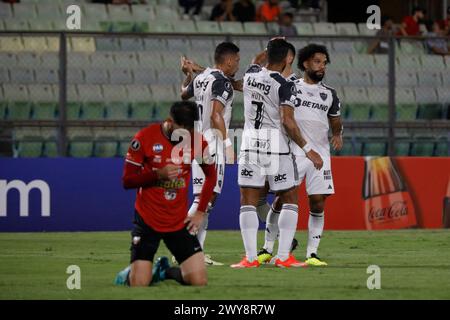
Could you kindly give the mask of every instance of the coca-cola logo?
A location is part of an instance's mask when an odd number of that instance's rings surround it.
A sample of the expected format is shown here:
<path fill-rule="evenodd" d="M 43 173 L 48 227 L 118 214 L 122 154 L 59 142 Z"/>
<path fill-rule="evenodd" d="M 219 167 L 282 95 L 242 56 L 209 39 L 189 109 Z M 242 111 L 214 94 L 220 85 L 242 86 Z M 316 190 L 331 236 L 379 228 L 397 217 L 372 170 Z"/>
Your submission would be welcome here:
<path fill-rule="evenodd" d="M 381 207 L 383 208 L 375 207 L 371 207 L 368 216 L 370 222 L 377 221 L 390 220 L 394 220 L 402 217 L 407 215 L 408 213 L 407 205 L 406 201 L 397 201 L 392 203 L 389 207 Z"/>

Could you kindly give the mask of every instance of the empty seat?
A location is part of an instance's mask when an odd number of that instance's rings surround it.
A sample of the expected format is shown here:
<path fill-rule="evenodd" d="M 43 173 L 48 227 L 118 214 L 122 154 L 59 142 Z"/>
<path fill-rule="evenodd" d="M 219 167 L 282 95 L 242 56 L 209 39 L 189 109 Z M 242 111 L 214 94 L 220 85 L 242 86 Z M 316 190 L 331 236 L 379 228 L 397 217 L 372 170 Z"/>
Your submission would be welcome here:
<path fill-rule="evenodd" d="M 438 100 L 440 103 L 449 104 L 450 104 L 450 90 L 448 90 L 448 87 L 440 87 L 436 89 L 438 96 Z"/>
<path fill-rule="evenodd" d="M 194 21 L 190 20 L 180 20 L 182 21 L 177 21 L 177 22 L 173 24 L 173 30 L 178 33 L 196 33 L 197 31 L 196 25 L 195 25 Z"/>
<path fill-rule="evenodd" d="M 177 100 L 178 98 L 177 93 L 176 95 L 172 85 L 152 85 L 151 88 L 152 96 L 155 102 L 156 101 L 170 101 Z"/>
<path fill-rule="evenodd" d="M 425 54 L 425 50 L 424 50 L 422 42 L 418 41 L 408 41 L 403 39 L 400 43 L 400 52 L 402 56 L 411 55 L 418 55 Z"/>
<path fill-rule="evenodd" d="M 104 99 L 107 101 L 112 101 L 116 102 L 121 101 L 127 101 L 127 92 L 125 87 L 121 85 L 104 85 L 103 87 L 102 85 Z"/>
<path fill-rule="evenodd" d="M 397 104 L 396 107 L 396 117 L 397 121 L 413 121 L 416 119 L 417 115 L 417 105 L 415 104 Z"/>
<path fill-rule="evenodd" d="M 139 68 L 141 69 L 136 69 L 132 71 L 133 73 L 134 83 L 138 85 L 141 84 L 149 84 L 147 85 L 153 84 L 157 84 L 158 82 L 155 70 L 147 68 Z"/>
<path fill-rule="evenodd" d="M 147 22 L 143 25 L 139 28 L 141 28 L 143 32 L 168 33 L 174 32 L 173 31 L 173 26 L 171 20 L 163 20 L 159 21 L 151 21 Z"/>
<path fill-rule="evenodd" d="M 172 71 L 174 70 L 170 69 L 159 69 L 157 72 L 158 78 L 158 82 L 156 83 L 163 85 L 177 84 L 181 85 L 182 81 L 185 78 L 182 78 L 182 73 L 177 73 Z"/>
<path fill-rule="evenodd" d="M 83 10 L 86 15 L 87 18 L 92 19 L 96 19 L 100 21 L 104 21 L 108 20 L 108 15 L 106 5 L 102 4 L 85 3 L 83 6 Z"/>
<path fill-rule="evenodd" d="M 131 108 L 130 119 L 137 120 L 151 120 L 153 116 L 153 105 L 149 102 L 136 102 L 131 104 Z"/>
<path fill-rule="evenodd" d="M 376 68 L 374 59 L 372 55 L 359 54 L 355 54 L 351 56 L 352 63 L 352 67 L 353 69 L 364 70 L 372 70 Z"/>
<path fill-rule="evenodd" d="M 370 72 L 373 86 L 380 87 L 387 87 L 388 85 L 388 72 L 383 70 L 374 70 Z"/>
<path fill-rule="evenodd" d="M 104 84 L 108 83 L 108 76 L 107 71 L 103 68 L 98 67 L 94 68 L 84 69 L 85 78 L 87 84 Z"/>
<path fill-rule="evenodd" d="M 10 102 L 8 103 L 8 107 L 6 115 L 6 119 L 9 120 L 27 120 L 30 118 L 31 114 L 31 104 L 27 101 L 25 102 Z"/>
<path fill-rule="evenodd" d="M 42 102 L 40 103 L 36 103 L 33 105 L 32 118 L 36 120 L 52 120 L 56 119 L 57 102 Z"/>
<path fill-rule="evenodd" d="M 383 140 L 379 139 L 381 140 L 376 140 L 368 141 L 364 142 L 363 147 L 363 155 L 366 156 L 385 156 L 387 152 L 387 145 L 384 139 Z"/>
<path fill-rule="evenodd" d="M 7 36 L 0 38 L 0 50 L 3 51 L 8 51 L 12 52 L 16 51 L 20 51 L 24 50 L 23 44 L 21 38 L 16 36 Z"/>
<path fill-rule="evenodd" d="M 90 65 L 91 65 L 96 68 L 110 68 L 116 66 L 114 59 L 113 54 L 109 52 L 97 52 L 95 53 L 90 55 Z"/>
<path fill-rule="evenodd" d="M 170 109 L 171 103 L 167 102 L 157 102 L 154 106 L 152 117 L 152 120 L 155 121 L 162 121 L 168 118 L 170 113 Z"/>
<path fill-rule="evenodd" d="M 94 38 L 90 37 L 71 37 L 71 42 L 73 51 L 94 52 L 96 51 L 96 47 L 95 43 Z"/>
<path fill-rule="evenodd" d="M 134 38 L 120 38 L 119 40 L 121 49 L 127 51 L 140 51 L 144 50 L 144 45 L 142 39 L 133 37 Z"/>
<path fill-rule="evenodd" d="M 116 21 L 128 21 L 132 20 L 131 12 L 130 10 L 130 6 L 128 5 L 120 5 L 114 4 L 116 5 L 108 5 L 107 7 L 109 15 L 109 20 Z"/>
<path fill-rule="evenodd" d="M 46 102 L 55 101 L 57 100 L 54 92 L 51 85 L 30 85 L 28 88 L 30 95 L 30 99 L 35 102 Z"/>
<path fill-rule="evenodd" d="M 101 89 L 102 88 L 98 85 L 78 85 L 77 88 L 78 93 L 82 101 L 94 101 L 98 102 L 99 101 L 103 101 L 103 97 Z"/>
<path fill-rule="evenodd" d="M 355 49 L 352 42 L 348 41 L 340 41 L 336 40 L 332 42 L 332 46 L 333 50 L 337 53 L 344 53 L 351 54 L 355 53 L 356 50 Z"/>
<path fill-rule="evenodd" d="M 337 34 L 335 25 L 332 23 L 322 22 L 318 22 L 320 23 L 314 23 L 313 25 L 314 33 L 317 35 L 335 35 Z"/>
<path fill-rule="evenodd" d="M 11 82 L 11 83 L 16 84 L 31 84 L 35 82 L 33 71 L 32 69 L 26 68 L 17 67 L 15 68 L 9 70 L 9 71 Z"/>
<path fill-rule="evenodd" d="M 150 67 L 156 68 L 160 68 L 163 63 L 163 61 L 159 52 L 139 52 L 137 54 L 140 67 L 147 68 L 152 68 Z"/>
<path fill-rule="evenodd" d="M 16 54 L 12 53 L 0 52 L 0 66 L 4 68 L 10 67 L 8 68 L 14 67 L 18 64 L 17 57 L 16 59 Z M 1 42 L 1 37 L 0 40 Z"/>
<path fill-rule="evenodd" d="M 371 116 L 371 120 L 377 121 L 381 121 L 385 122 L 389 120 L 389 110 L 388 105 L 384 104 L 377 104 L 372 107 Z"/>
<path fill-rule="evenodd" d="M 127 120 L 129 116 L 129 107 L 128 103 L 124 102 L 107 102 L 105 108 L 106 115 L 106 119 L 111 120 Z"/>
<path fill-rule="evenodd" d="M 145 5 L 133 4 L 135 5 L 131 6 L 132 12 L 132 16 L 133 20 L 138 21 L 147 21 L 154 20 L 155 16 L 152 5 Z"/>
<path fill-rule="evenodd" d="M 158 6 L 154 6 L 155 19 L 159 21 L 176 21 L 180 20 L 180 17 L 177 10 L 172 8 L 160 5 L 156 5 Z"/>
<path fill-rule="evenodd" d="M 54 69 L 42 68 L 38 68 L 40 69 L 35 69 L 36 82 L 38 83 L 47 84 L 55 84 L 59 82 L 59 77 L 58 70 Z"/>
<path fill-rule="evenodd" d="M 422 68 L 427 71 L 440 71 L 444 69 L 445 69 L 445 65 L 443 57 L 436 55 L 423 55 L 422 57 L 421 55 Z"/>
<path fill-rule="evenodd" d="M 314 33 L 313 27 L 311 23 L 307 22 L 294 22 L 294 26 L 296 27 L 297 33 L 299 35 L 313 35 Z"/>
<path fill-rule="evenodd" d="M 265 25 L 264 23 L 256 22 L 245 22 L 244 25 L 244 30 L 245 34 L 267 34 L 267 30 Z"/>
<path fill-rule="evenodd" d="M 362 22 L 364 23 L 358 23 L 358 30 L 360 35 L 367 36 L 374 36 L 377 32 L 379 30 L 375 29 L 369 29 L 366 22 Z"/>
<path fill-rule="evenodd" d="M 112 84 L 131 84 L 133 83 L 133 79 L 131 71 L 125 68 L 113 68 L 108 71 L 109 73 L 109 83 Z"/>
<path fill-rule="evenodd" d="M 67 65 L 68 67 L 79 68 L 88 68 L 90 64 L 89 56 L 87 53 L 83 52 L 69 52 L 67 56 Z M 58 64 L 59 62 L 59 56 L 58 58 Z"/>
<path fill-rule="evenodd" d="M 426 120 L 441 119 L 443 114 L 442 105 L 440 104 L 424 104 L 419 106 L 418 114 L 417 118 Z"/>
<path fill-rule="evenodd" d="M 396 73 L 396 82 L 398 86 L 403 87 L 413 87 L 417 86 L 417 76 L 416 72 L 412 71 L 404 70 L 398 70 Z"/>
<path fill-rule="evenodd" d="M 21 67 L 30 68 L 35 68 L 40 66 L 41 65 L 41 61 L 40 57 L 37 53 L 33 52 L 21 52 L 21 53 L 17 55 L 17 66 Z"/>
<path fill-rule="evenodd" d="M 398 56 L 397 59 L 398 65 L 400 69 L 415 70 L 417 70 L 421 68 L 421 64 L 419 56 L 407 55 L 409 56 Z"/>
<path fill-rule="evenodd" d="M 13 17 L 13 13 L 12 6 L 8 3 L 0 2 L 0 19 L 6 19 L 11 18 Z"/>
<path fill-rule="evenodd" d="M 84 74 L 82 69 L 73 68 L 69 68 L 68 70 L 67 68 L 67 82 L 70 84 L 84 84 L 85 82 Z"/>
<path fill-rule="evenodd" d="M 221 31 L 219 23 L 215 21 L 196 21 L 196 26 L 197 32 L 202 33 L 214 33 L 218 34 L 222 32 Z"/>
<path fill-rule="evenodd" d="M 13 6 L 14 18 L 19 19 L 32 19 L 37 18 L 37 14 L 35 5 L 30 3 L 15 3 Z"/>
<path fill-rule="evenodd" d="M 30 30 L 35 31 L 52 31 L 54 28 L 53 24 L 51 20 L 29 20 L 29 22 Z"/>
<path fill-rule="evenodd" d="M 363 71 L 354 70 L 350 72 L 349 71 L 348 83 L 349 85 L 354 86 L 371 86 L 372 83 L 371 78 L 369 71 L 361 70 Z"/>
<path fill-rule="evenodd" d="M 114 60 L 115 62 L 114 67 L 123 68 L 133 68 L 138 66 L 138 62 L 136 54 L 132 52 L 122 52 L 118 53 L 114 53 Z"/>
<path fill-rule="evenodd" d="M 81 119 L 86 120 L 103 120 L 105 117 L 105 112 L 104 103 L 102 102 L 84 102 L 82 106 L 81 115 Z"/>
<path fill-rule="evenodd" d="M 328 70 L 325 77 L 325 83 L 332 85 L 335 84 L 346 85 L 349 83 L 348 80 L 347 73 L 343 70 Z"/>
<path fill-rule="evenodd" d="M 241 22 L 221 22 L 220 25 L 220 27 L 223 33 L 236 34 L 243 34 L 244 32 L 243 26 Z"/>
<path fill-rule="evenodd" d="M 425 104 L 431 104 L 439 102 L 436 92 L 434 88 L 422 87 L 417 87 L 419 88 L 415 88 L 415 94 L 416 100 L 418 103 Z"/>
<path fill-rule="evenodd" d="M 349 103 L 346 105 L 347 113 L 347 118 L 354 121 L 368 121 L 370 117 L 370 106 L 369 104 L 359 103 Z"/>
<path fill-rule="evenodd" d="M 41 59 L 41 66 L 47 68 L 58 68 L 59 66 L 59 57 L 58 53 L 54 52 L 43 52 L 40 57 Z M 68 59 L 67 61 L 69 65 L 69 58 L 71 54 L 68 54 Z"/>
<path fill-rule="evenodd" d="M 344 87 L 344 91 L 345 101 L 348 103 L 359 103 L 361 104 L 366 103 L 369 101 L 366 89 L 363 87 Z"/>
<path fill-rule="evenodd" d="M 440 87 L 442 82 L 441 81 L 441 77 L 440 72 L 434 71 L 423 71 L 418 73 L 418 80 L 419 86 L 426 87 L 431 87 L 435 88 L 436 87 Z"/>
<path fill-rule="evenodd" d="M 128 92 L 128 97 L 129 101 L 134 102 L 141 102 L 150 101 L 151 97 L 150 91 L 149 90 L 147 86 L 138 84 L 136 85 L 127 85 L 126 88 Z"/>
<path fill-rule="evenodd" d="M 43 143 L 40 141 L 20 141 L 22 142 L 17 142 L 15 145 L 14 156 L 16 157 L 33 158 L 39 157 L 42 155 Z"/>
<path fill-rule="evenodd" d="M 120 43 L 118 38 L 102 37 L 100 37 L 96 39 L 96 45 L 98 50 L 101 51 L 116 51 L 120 50 Z"/>
<path fill-rule="evenodd" d="M 47 42 L 45 37 L 23 37 L 22 41 L 23 39 L 24 50 L 29 51 L 35 51 L 33 52 L 40 51 L 47 51 L 48 47 Z"/>
<path fill-rule="evenodd" d="M 411 152 L 411 156 L 433 156 L 434 150 L 435 145 L 433 140 L 432 139 L 422 138 L 417 139 L 417 137 L 413 143 L 412 142 Z"/>
<path fill-rule="evenodd" d="M 9 31 L 25 31 L 30 30 L 30 25 L 28 21 L 29 20 L 21 19 L 5 19 L 4 22 L 4 29 L 8 30 Z"/>
<path fill-rule="evenodd" d="M 29 94 L 27 86 L 23 85 L 3 84 L 3 87 L 4 99 L 8 101 L 29 101 Z"/>
<path fill-rule="evenodd" d="M 336 32 L 337 34 L 342 35 L 348 35 L 352 36 L 359 35 L 359 33 L 356 24 L 352 23 L 337 23 L 335 24 Z"/>

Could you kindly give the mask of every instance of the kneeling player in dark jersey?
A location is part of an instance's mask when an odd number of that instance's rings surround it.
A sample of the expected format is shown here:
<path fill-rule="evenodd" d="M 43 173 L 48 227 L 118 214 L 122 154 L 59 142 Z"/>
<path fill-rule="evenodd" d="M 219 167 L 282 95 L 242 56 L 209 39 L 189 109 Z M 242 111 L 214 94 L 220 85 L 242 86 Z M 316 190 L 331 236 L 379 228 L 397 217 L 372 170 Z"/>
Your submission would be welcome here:
<path fill-rule="evenodd" d="M 175 102 L 171 108 L 169 118 L 162 123 L 148 126 L 137 133 L 131 143 L 128 151 L 122 180 L 125 189 L 138 188 L 136 197 L 134 227 L 132 232 L 131 255 L 131 264 L 117 275 L 115 283 L 133 286 L 146 286 L 167 279 L 173 279 L 182 284 L 202 286 L 207 284 L 207 278 L 203 252 L 196 236 L 200 225 L 202 224 L 207 206 L 212 196 L 217 177 L 214 163 L 202 155 L 207 155 L 207 143 L 199 133 L 194 132 L 194 122 L 199 120 L 198 109 L 194 102 Z M 196 214 L 188 217 L 188 188 L 190 179 L 191 163 L 194 158 L 200 163 L 205 175 L 205 180 Z M 180 267 L 170 267 L 167 257 L 160 257 L 153 266 L 154 257 L 161 239 L 179 262 Z"/>

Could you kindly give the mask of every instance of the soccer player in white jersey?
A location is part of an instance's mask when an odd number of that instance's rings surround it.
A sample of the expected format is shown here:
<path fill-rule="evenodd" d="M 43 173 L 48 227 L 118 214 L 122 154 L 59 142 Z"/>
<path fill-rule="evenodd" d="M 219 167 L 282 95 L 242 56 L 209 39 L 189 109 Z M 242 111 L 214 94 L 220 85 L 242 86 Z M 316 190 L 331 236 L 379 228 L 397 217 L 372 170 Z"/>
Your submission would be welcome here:
<path fill-rule="evenodd" d="M 232 144 L 227 134 L 232 113 L 233 89 L 229 78 L 232 78 L 238 70 L 240 57 L 238 47 L 232 43 L 228 42 L 223 42 L 216 47 L 214 56 L 215 66 L 204 70 L 194 78 L 193 64 L 186 64 L 183 66 L 187 76 L 183 83 L 181 96 L 184 100 L 194 97 L 199 110 L 200 118 L 197 129 L 203 133 L 209 144 L 213 149 L 211 153 L 215 158 L 216 167 L 218 176 L 216 185 L 214 189 L 214 195 L 208 207 L 204 221 L 204 223 L 199 230 L 197 236 L 203 249 L 206 236 L 208 223 L 208 218 L 214 206 L 214 204 L 223 187 L 225 166 L 225 156 L 234 158 Z M 189 215 L 194 214 L 197 210 L 200 194 L 205 178 L 203 172 L 198 164 L 193 161 L 192 168 L 192 173 L 194 201 L 189 211 Z M 212 260 L 209 255 L 205 255 L 205 263 L 209 265 L 222 265 L 222 264 Z"/>
<path fill-rule="evenodd" d="M 306 156 L 319 170 L 323 165 L 321 157 L 308 145 L 302 136 L 294 117 L 296 95 L 295 84 L 280 76 L 286 65 L 289 46 L 284 39 L 275 39 L 270 41 L 267 47 L 268 64 L 264 68 L 259 65 L 250 65 L 244 76 L 243 83 L 245 118 L 245 122 L 239 159 L 238 178 L 241 194 L 240 225 L 246 256 L 238 263 L 230 266 L 234 268 L 251 268 L 260 266 L 257 257 L 257 233 L 259 224 L 256 209 L 261 192 L 267 181 L 272 191 L 276 193 L 283 203 L 278 223 L 279 227 L 279 242 L 278 253 L 274 263 L 277 267 L 297 267 L 304 266 L 289 253 L 291 244 L 296 231 L 298 214 L 297 177 L 297 170 L 294 157 L 291 151 L 291 145 L 296 144 L 305 151 Z"/>
<path fill-rule="evenodd" d="M 298 68 L 304 73 L 302 78 L 294 80 L 297 92 L 295 115 L 296 120 L 305 139 L 320 155 L 324 161 L 322 170 L 316 170 L 313 165 L 306 157 L 302 149 L 294 146 L 293 151 L 296 157 L 300 184 L 305 178 L 306 184 L 306 189 L 309 199 L 310 212 L 308 226 L 308 240 L 306 256 L 306 264 L 314 266 L 324 266 L 328 264 L 318 258 L 317 253 L 324 226 L 324 211 L 326 198 L 334 193 L 328 136 L 329 127 L 331 126 L 332 135 L 331 144 L 335 150 L 340 150 L 343 144 L 342 135 L 343 131 L 340 113 L 340 103 L 335 90 L 322 82 L 327 65 L 330 61 L 329 55 L 325 46 L 315 44 L 311 44 L 298 51 Z M 275 199 L 272 209 L 267 216 L 266 233 L 266 242 L 258 257 L 260 262 L 271 260 L 271 254 L 278 230 L 277 215 L 273 213 L 282 206 L 280 199 Z"/>

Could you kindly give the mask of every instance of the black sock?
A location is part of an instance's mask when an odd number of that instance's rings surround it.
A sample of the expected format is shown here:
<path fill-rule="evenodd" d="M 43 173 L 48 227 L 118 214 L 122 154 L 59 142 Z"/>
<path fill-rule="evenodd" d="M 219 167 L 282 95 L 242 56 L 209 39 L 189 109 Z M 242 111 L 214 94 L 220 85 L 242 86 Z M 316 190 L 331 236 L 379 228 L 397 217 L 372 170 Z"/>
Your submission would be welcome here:
<path fill-rule="evenodd" d="M 183 285 L 187 285 L 186 284 L 183 279 L 181 271 L 182 270 L 178 267 L 170 267 L 165 271 L 166 277 L 166 279 L 171 279 L 175 280 L 181 284 Z"/>

